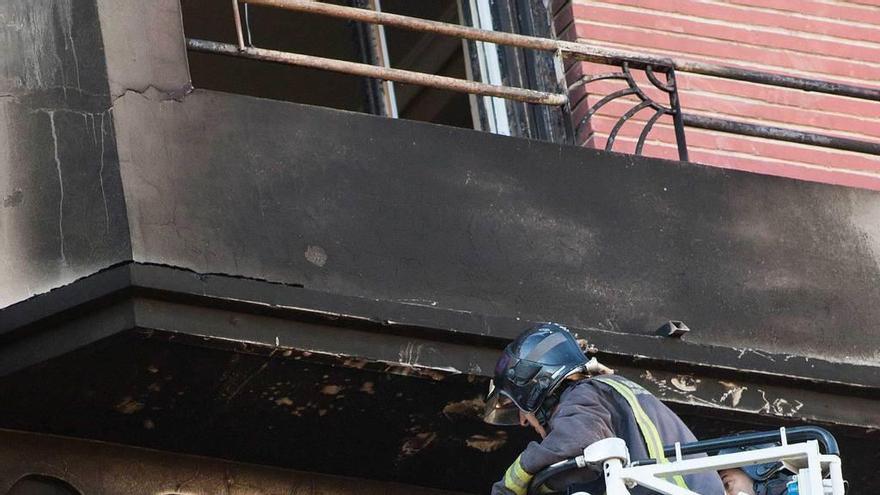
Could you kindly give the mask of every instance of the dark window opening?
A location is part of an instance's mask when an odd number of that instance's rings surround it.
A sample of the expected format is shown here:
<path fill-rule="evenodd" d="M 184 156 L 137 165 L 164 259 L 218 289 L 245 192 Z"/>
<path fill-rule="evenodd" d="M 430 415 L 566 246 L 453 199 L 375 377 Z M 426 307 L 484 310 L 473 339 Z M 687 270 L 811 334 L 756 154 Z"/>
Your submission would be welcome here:
<path fill-rule="evenodd" d="M 190 51 L 188 59 L 194 87 L 361 112 L 388 115 L 382 104 L 382 83 L 371 79 L 321 70 Z M 240 7 L 245 30 L 256 47 L 363 63 L 374 63 L 375 39 L 373 27 L 348 21 L 254 5 Z M 384 34 L 389 65 L 393 67 L 466 79 L 464 52 L 461 40 L 433 34 L 385 28 Z M 468 95 L 436 89 L 393 83 L 393 92 L 399 117 L 462 127 L 474 128 Z M 232 6 L 228 0 L 181 0 L 186 37 L 236 44 L 236 38 Z M 382 11 L 453 23 L 459 23 L 457 0 L 434 0 L 430 2 L 399 0 L 382 0 Z M 327 3 L 365 7 L 368 0 L 335 0 Z"/>
<path fill-rule="evenodd" d="M 463 79 L 467 79 L 463 45 L 460 39 L 426 33 L 387 28 L 388 52 L 393 67 Z M 469 97 L 465 94 L 411 85 L 395 84 L 396 98 L 400 117 L 462 127 L 473 128 Z M 456 24 L 460 23 L 456 0 L 423 1 L 403 0 L 383 0 L 382 7 L 384 11 Z"/>

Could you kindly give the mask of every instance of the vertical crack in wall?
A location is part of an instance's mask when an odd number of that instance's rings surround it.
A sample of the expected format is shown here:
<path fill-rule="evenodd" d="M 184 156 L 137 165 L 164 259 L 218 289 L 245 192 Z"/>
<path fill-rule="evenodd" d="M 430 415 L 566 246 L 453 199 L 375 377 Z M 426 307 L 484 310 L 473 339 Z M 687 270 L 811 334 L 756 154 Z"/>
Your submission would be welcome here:
<path fill-rule="evenodd" d="M 73 59 L 75 76 L 78 90 L 82 90 L 80 78 L 78 57 L 74 40 L 72 35 L 73 27 L 73 16 L 71 10 L 71 5 L 68 3 L 63 3 L 67 11 L 65 13 L 62 25 L 62 29 L 65 35 L 65 49 L 70 49 Z M 64 24 L 66 24 L 66 29 L 64 29 Z M 62 73 L 63 71 L 63 65 L 62 67 Z"/>
<path fill-rule="evenodd" d="M 104 112 L 101 112 L 100 125 L 100 157 L 99 180 L 102 195 L 105 217 L 105 231 L 109 234 L 109 214 L 106 195 L 104 185 L 104 178 L 103 174 L 104 170 L 105 143 L 104 138 Z"/>
<path fill-rule="evenodd" d="M 53 142 L 53 146 L 54 158 L 58 175 L 60 195 L 59 206 L 59 219 L 58 223 L 59 227 L 60 240 L 61 262 L 66 265 L 66 259 L 64 243 L 63 220 L 63 213 L 64 193 L 63 180 L 61 166 L 61 162 L 59 156 L 57 131 L 56 128 L 54 115 L 55 111 L 48 111 L 46 112 L 49 116 Z"/>

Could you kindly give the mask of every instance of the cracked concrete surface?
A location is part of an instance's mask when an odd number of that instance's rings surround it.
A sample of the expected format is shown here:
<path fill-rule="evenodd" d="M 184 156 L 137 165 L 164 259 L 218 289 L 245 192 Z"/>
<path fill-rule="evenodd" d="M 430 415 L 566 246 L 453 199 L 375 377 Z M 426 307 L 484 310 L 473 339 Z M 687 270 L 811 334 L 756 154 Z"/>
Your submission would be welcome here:
<path fill-rule="evenodd" d="M 0 271 L 0 307 L 65 284 L 83 276 L 132 257 L 118 158 L 116 106 L 127 96 L 136 95 L 150 101 L 183 100 L 191 91 L 178 1 L 100 0 L 94 3 L 65 0 L 11 0 L 0 5 L 1 32 L 9 42 L 0 61 L 0 142 L 8 144 L 0 158 L 0 172 L 9 179 L 0 185 L 0 197 L 6 198 L 0 214 L 0 265 L 8 268 Z"/>
<path fill-rule="evenodd" d="M 0 284 L 0 307 L 59 286 L 131 257 L 117 162 L 111 103 L 104 60 L 104 48 L 95 4 L 70 0 L 11 0 L 0 4 L 0 33 L 6 41 L 0 63 L 0 161 L 0 197 L 7 198 L 0 212 Z"/>
<path fill-rule="evenodd" d="M 67 264 L 64 248 L 63 214 L 64 206 L 64 194 L 63 177 L 61 169 L 61 162 L 59 158 L 59 147 L 57 133 L 54 116 L 55 111 L 50 111 L 46 113 L 49 115 L 53 145 L 53 151 L 54 159 L 58 176 L 58 181 L 60 197 L 59 202 L 58 223 L 60 242 L 61 263 L 65 265 Z"/>
<path fill-rule="evenodd" d="M 155 0 L 147 2 L 128 0 L 97 0 L 97 7 L 106 48 L 107 71 L 110 93 L 114 100 L 128 91 L 134 91 L 144 94 L 153 93 L 178 98 L 189 91 L 190 81 L 185 46 L 183 40 L 183 27 L 179 1 L 169 0 Z"/>

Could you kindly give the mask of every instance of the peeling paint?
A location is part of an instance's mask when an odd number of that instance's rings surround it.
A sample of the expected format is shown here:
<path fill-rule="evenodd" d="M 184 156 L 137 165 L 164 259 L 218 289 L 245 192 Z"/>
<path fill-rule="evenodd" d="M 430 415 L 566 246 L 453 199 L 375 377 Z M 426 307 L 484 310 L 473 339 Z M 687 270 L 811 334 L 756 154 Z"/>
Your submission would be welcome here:
<path fill-rule="evenodd" d="M 403 364 L 408 365 L 412 365 L 417 364 L 421 357 L 422 347 L 421 343 L 417 345 L 410 342 L 408 342 L 401 347 L 398 356 L 398 361 Z"/>
<path fill-rule="evenodd" d="M 497 431 L 491 436 L 477 435 L 473 435 L 466 440 L 467 447 L 482 451 L 488 453 L 499 449 L 506 444 L 508 436 L 506 432 L 502 431 Z"/>
<path fill-rule="evenodd" d="M 431 379 L 437 381 L 442 381 L 449 373 L 448 369 L 438 368 L 434 368 L 420 367 L 408 365 L 401 365 L 387 364 L 382 372 L 405 376 L 417 376 Z M 459 371 L 451 369 L 453 373 L 457 373 Z"/>
<path fill-rule="evenodd" d="M 733 407 L 737 407 L 739 404 L 742 397 L 743 392 L 749 388 L 740 386 L 730 382 L 720 381 L 718 382 L 728 390 L 719 398 L 719 402 L 723 402 L 729 398 Z"/>
<path fill-rule="evenodd" d="M 725 389 L 718 397 L 718 387 L 708 387 L 704 389 L 704 395 L 714 395 L 717 399 L 713 397 L 701 397 L 694 394 L 699 392 L 699 386 L 700 380 L 692 379 L 688 380 L 686 375 L 679 375 L 669 379 L 671 386 L 665 380 L 657 378 L 650 371 L 646 371 L 640 376 L 657 387 L 654 393 L 661 399 L 685 400 L 691 404 L 712 408 L 733 409 L 740 411 L 774 416 L 795 417 L 804 406 L 802 401 L 780 397 L 768 397 L 766 390 L 758 389 L 749 394 L 749 387 L 726 381 L 720 380 L 716 383 Z"/>
<path fill-rule="evenodd" d="M 144 408 L 144 403 L 138 401 L 129 396 L 126 396 L 117 403 L 114 407 L 115 410 L 123 414 L 132 414 L 141 410 Z"/>
<path fill-rule="evenodd" d="M 781 397 L 776 398 L 771 401 L 767 397 L 767 393 L 763 390 L 759 389 L 758 391 L 761 395 L 764 402 L 764 405 L 755 412 L 762 412 L 777 415 L 791 417 L 795 415 L 804 405 L 801 401 L 793 400 L 793 403 L 786 399 Z"/>
<path fill-rule="evenodd" d="M 679 375 L 670 379 L 670 383 L 678 390 L 684 392 L 693 392 L 697 391 L 697 387 L 701 380 L 696 379 L 692 376 L 688 375 Z"/>
<path fill-rule="evenodd" d="M 666 380 L 655 378 L 650 371 L 646 370 L 641 374 L 641 378 L 642 378 L 656 385 L 661 393 L 669 389 L 669 387 L 666 382 Z"/>
<path fill-rule="evenodd" d="M 482 397 L 477 397 L 476 399 L 464 400 L 454 402 L 450 402 L 445 405 L 442 411 L 444 415 L 448 418 L 451 416 L 457 416 L 476 417 L 481 416 L 485 407 L 485 403 Z"/>
<path fill-rule="evenodd" d="M 750 353 L 758 356 L 768 360 L 772 362 L 776 361 L 774 357 L 769 353 L 755 349 L 751 348 L 743 348 L 739 349 L 733 348 L 739 351 L 738 359 L 742 359 L 746 353 Z M 785 359 L 787 362 L 788 358 Z"/>
<path fill-rule="evenodd" d="M 406 438 L 403 442 L 400 448 L 400 457 L 408 457 L 416 454 L 431 445 L 436 439 L 438 435 L 434 432 L 423 432 L 411 437 Z"/>
<path fill-rule="evenodd" d="M 309 245 L 304 254 L 305 259 L 314 265 L 319 267 L 323 267 L 326 263 L 328 258 L 327 254 L 322 247 L 313 245 Z"/>
<path fill-rule="evenodd" d="M 367 360 L 357 359 L 347 359 L 343 362 L 343 366 L 351 368 L 355 368 L 359 369 L 364 368 L 367 364 Z"/>
<path fill-rule="evenodd" d="M 334 385 L 326 385 L 322 388 L 320 392 L 325 395 L 335 395 L 339 393 L 344 388 L 338 385 Z"/>

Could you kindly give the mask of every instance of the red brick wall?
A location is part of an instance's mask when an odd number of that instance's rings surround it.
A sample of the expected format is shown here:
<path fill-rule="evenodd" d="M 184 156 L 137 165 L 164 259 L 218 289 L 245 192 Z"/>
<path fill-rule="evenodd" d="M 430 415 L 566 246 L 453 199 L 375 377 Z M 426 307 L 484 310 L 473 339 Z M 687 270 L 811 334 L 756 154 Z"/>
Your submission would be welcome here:
<path fill-rule="evenodd" d="M 601 46 L 787 74 L 880 88 L 880 0 L 647 0 L 557 0 L 555 10 L 557 31 L 563 39 L 578 40 Z M 880 103 L 778 88 L 683 73 L 677 73 L 683 108 L 686 112 L 859 139 L 880 142 Z M 709 165 L 880 190 L 880 157 L 689 128 L 686 132 L 691 161 Z M 579 142 L 587 146 L 604 147 L 609 133 L 616 121 L 636 100 L 619 100 L 605 106 L 579 133 Z M 646 143 L 644 155 L 677 158 L 670 117 L 661 118 Z M 575 95 L 574 115 L 576 124 L 599 98 L 623 86 L 621 81 L 592 83 L 588 94 Z M 630 153 L 651 111 L 646 109 L 624 126 L 613 149 Z M 569 83 L 586 73 L 611 72 L 613 67 L 580 63 L 567 65 Z"/>

